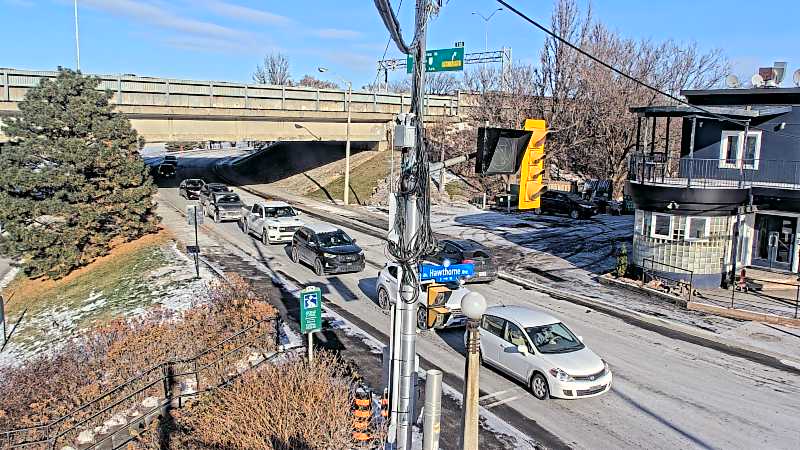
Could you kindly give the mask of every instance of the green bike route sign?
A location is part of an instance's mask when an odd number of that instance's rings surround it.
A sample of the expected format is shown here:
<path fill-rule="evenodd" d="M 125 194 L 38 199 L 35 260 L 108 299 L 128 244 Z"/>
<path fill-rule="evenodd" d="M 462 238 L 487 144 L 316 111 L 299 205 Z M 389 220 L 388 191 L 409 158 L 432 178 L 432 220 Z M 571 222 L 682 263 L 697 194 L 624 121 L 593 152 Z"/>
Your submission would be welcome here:
<path fill-rule="evenodd" d="M 300 319 L 301 333 L 309 333 L 321 330 L 321 289 L 317 287 L 311 286 L 300 291 Z"/>
<path fill-rule="evenodd" d="M 426 72 L 461 71 L 464 65 L 464 47 L 456 47 L 447 49 L 429 50 L 426 51 Z M 409 74 L 413 71 L 414 60 L 412 55 L 407 55 L 407 62 L 406 67 Z"/>

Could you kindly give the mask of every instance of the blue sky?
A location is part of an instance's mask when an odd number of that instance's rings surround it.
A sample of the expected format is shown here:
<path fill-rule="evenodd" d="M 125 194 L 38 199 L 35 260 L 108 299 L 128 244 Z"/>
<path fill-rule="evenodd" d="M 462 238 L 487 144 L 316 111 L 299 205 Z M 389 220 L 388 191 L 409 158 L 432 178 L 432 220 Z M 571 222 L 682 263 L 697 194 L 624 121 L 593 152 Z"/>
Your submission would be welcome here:
<path fill-rule="evenodd" d="M 322 64 L 359 86 L 375 80 L 375 62 L 383 53 L 388 36 L 370 0 L 80 0 L 81 64 L 84 73 L 134 73 L 140 75 L 226 81 L 249 81 L 255 66 L 267 52 L 279 51 L 289 56 L 293 77 L 299 78 Z M 800 13 L 800 1 L 774 1 L 762 6 L 747 0 L 596 0 L 592 6 L 596 18 L 628 37 L 660 40 L 697 41 L 702 49 L 721 48 L 734 64 L 734 72 L 748 78 L 757 68 L 778 60 L 787 60 L 790 73 L 800 67 L 800 27 L 796 24 Z M 74 68 L 75 54 L 72 0 L 0 0 L 0 38 L 4 44 L 0 56 L 0 67 L 52 70 L 59 65 Z M 489 0 L 446 0 L 446 5 L 430 26 L 428 48 L 451 47 L 455 41 L 464 41 L 468 52 L 484 49 L 484 21 L 471 12 L 489 13 L 499 5 Z M 535 62 L 544 36 L 506 10 L 500 12 L 490 21 L 489 48 L 512 47 L 515 61 Z M 548 24 L 553 2 L 546 0 L 512 0 L 508 2 L 537 19 Z M 407 40 L 411 39 L 414 0 L 404 0 L 400 13 Z M 388 56 L 400 56 L 394 45 L 390 44 Z M 391 0 L 395 8 L 400 0 Z"/>

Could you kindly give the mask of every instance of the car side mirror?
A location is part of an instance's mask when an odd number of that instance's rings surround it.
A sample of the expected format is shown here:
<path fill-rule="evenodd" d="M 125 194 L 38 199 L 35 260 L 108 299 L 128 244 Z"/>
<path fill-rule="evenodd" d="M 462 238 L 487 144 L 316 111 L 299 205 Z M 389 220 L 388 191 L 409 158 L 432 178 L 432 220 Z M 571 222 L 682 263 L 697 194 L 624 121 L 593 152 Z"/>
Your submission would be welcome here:
<path fill-rule="evenodd" d="M 518 352 L 524 355 L 529 353 L 526 345 L 518 345 L 517 348 Z"/>
<path fill-rule="evenodd" d="M 357 239 L 353 238 L 352 241 L 354 245 L 357 241 Z"/>

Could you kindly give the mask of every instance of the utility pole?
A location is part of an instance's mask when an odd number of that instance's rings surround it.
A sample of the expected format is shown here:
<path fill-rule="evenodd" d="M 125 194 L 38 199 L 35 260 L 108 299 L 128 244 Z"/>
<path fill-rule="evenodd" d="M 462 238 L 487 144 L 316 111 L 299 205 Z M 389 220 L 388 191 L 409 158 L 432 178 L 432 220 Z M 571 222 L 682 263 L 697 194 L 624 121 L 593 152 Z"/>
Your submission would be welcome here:
<path fill-rule="evenodd" d="M 74 0 L 74 10 L 75 32 L 76 54 L 76 71 L 80 71 L 80 55 L 79 32 L 78 9 L 78 4 L 77 0 Z"/>
<path fill-rule="evenodd" d="M 490 15 L 486 16 L 476 11 L 472 12 L 473 15 L 476 15 L 483 19 L 485 23 L 485 52 L 488 52 L 488 34 L 489 22 L 494 15 L 498 12 L 504 8 L 496 8 Z"/>
<path fill-rule="evenodd" d="M 352 83 L 348 80 L 347 103 L 347 115 L 346 138 L 346 156 L 345 154 L 346 162 L 344 188 L 344 204 L 349 205 L 350 175 L 351 135 L 350 137 L 351 129 L 351 113 L 352 91 Z"/>

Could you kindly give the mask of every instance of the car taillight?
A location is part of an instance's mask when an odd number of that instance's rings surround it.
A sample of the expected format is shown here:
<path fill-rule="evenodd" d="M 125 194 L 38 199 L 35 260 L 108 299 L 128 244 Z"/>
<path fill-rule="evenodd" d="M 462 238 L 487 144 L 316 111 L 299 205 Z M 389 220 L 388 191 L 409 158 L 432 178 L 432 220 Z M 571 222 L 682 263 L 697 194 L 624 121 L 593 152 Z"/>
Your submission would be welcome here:
<path fill-rule="evenodd" d="M 462 259 L 462 264 L 474 264 L 474 260 L 470 259 L 464 259 L 463 261 Z"/>

